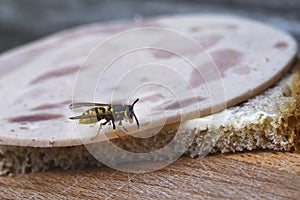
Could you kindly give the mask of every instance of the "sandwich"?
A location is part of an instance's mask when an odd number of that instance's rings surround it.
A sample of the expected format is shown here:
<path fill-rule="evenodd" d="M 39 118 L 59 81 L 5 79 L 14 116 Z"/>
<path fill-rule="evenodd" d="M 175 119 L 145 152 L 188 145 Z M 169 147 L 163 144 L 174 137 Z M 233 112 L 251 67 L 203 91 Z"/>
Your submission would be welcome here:
<path fill-rule="evenodd" d="M 138 21 L 126 21 L 91 24 L 59 32 L 42 39 L 6 52 L 0 56 L 0 87 L 2 102 L 0 141 L 0 175 L 45 171 L 55 168 L 70 169 L 106 165 L 122 170 L 134 172 L 142 172 L 156 169 L 144 163 L 160 162 L 159 168 L 171 163 L 180 156 L 201 157 L 213 153 L 225 153 L 258 149 L 266 149 L 282 151 L 295 151 L 300 149 L 299 102 L 299 92 L 300 65 L 297 59 L 297 42 L 288 34 L 260 22 L 228 16 L 208 15 L 178 16 L 160 17 Z M 143 163 L 143 167 L 132 168 L 132 163 Z"/>

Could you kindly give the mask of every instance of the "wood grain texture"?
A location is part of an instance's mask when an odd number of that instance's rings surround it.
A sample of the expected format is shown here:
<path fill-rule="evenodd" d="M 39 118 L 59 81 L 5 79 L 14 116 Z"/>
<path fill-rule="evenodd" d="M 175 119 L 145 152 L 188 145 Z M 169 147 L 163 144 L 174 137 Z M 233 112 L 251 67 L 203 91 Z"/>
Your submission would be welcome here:
<path fill-rule="evenodd" d="M 0 177 L 0 196 L 3 198 L 16 199 L 14 198 L 61 199 L 145 199 L 158 198 L 169 199 L 173 198 L 200 199 L 231 198 L 256 199 L 297 199 L 300 195 L 300 153 L 270 152 L 251 152 L 249 153 L 211 155 L 204 158 L 193 159 L 184 157 L 167 167 L 158 171 L 142 174 L 134 174 L 121 172 L 105 167 L 88 169 L 77 171 L 55 171 L 43 173 L 30 174 L 26 174 L 13 177 Z"/>

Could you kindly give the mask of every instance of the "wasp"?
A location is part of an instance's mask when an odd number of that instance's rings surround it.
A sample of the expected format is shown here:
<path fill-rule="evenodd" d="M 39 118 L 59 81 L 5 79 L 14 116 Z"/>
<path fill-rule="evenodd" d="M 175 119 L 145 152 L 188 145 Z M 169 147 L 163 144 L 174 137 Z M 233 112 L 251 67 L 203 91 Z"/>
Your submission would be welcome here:
<path fill-rule="evenodd" d="M 119 122 L 118 124 L 120 128 L 124 129 L 127 133 L 127 129 L 122 125 L 122 120 L 129 121 L 127 122 L 133 123 L 133 118 L 135 119 L 137 126 L 138 129 L 139 127 L 139 122 L 135 114 L 133 109 L 135 104 L 140 100 L 136 99 L 131 105 L 119 104 L 112 104 L 96 103 L 82 102 L 74 103 L 70 105 L 69 106 L 70 109 L 75 109 L 83 107 L 92 107 L 84 112 L 79 116 L 70 117 L 69 119 L 74 120 L 79 120 L 79 124 L 93 124 L 90 126 L 94 126 L 97 122 L 101 121 L 105 122 L 101 122 L 96 136 L 92 137 L 94 138 L 98 136 L 102 127 L 103 126 L 107 124 L 112 124 L 113 128 L 113 133 L 118 136 L 116 133 L 116 127 L 115 122 Z"/>

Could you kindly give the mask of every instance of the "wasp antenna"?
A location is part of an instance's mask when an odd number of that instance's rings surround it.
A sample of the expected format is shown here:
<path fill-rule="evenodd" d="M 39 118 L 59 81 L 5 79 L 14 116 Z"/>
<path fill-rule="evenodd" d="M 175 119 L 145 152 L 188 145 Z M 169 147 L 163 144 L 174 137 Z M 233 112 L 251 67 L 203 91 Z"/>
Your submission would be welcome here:
<path fill-rule="evenodd" d="M 138 130 L 139 128 L 139 122 L 134 112 L 133 111 L 133 115 L 135 119 L 137 126 Z"/>
<path fill-rule="evenodd" d="M 133 109 L 133 107 L 139 100 L 139 98 L 137 98 L 131 106 Z"/>

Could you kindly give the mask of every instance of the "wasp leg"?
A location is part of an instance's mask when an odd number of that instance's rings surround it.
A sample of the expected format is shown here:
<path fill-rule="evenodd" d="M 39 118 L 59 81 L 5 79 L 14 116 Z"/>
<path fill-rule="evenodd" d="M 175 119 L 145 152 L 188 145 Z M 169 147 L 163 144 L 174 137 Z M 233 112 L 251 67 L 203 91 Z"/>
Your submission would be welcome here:
<path fill-rule="evenodd" d="M 113 133 L 118 137 L 119 137 L 121 136 L 117 133 L 116 128 L 114 121 L 115 120 L 111 120 L 113 127 Z"/>
<path fill-rule="evenodd" d="M 109 121 L 105 121 L 104 123 L 100 123 L 97 133 L 94 137 L 90 138 L 93 140 L 97 137 L 98 137 L 103 126 L 107 124 Z"/>
<path fill-rule="evenodd" d="M 91 124 L 90 127 L 93 127 L 97 124 L 95 123 L 93 124 Z M 100 123 L 100 125 L 101 125 L 101 124 Z"/>
<path fill-rule="evenodd" d="M 122 132 L 126 132 L 125 133 L 129 131 L 122 125 L 122 121 L 119 121 L 119 122 L 118 126 L 124 131 Z"/>

